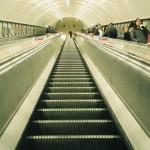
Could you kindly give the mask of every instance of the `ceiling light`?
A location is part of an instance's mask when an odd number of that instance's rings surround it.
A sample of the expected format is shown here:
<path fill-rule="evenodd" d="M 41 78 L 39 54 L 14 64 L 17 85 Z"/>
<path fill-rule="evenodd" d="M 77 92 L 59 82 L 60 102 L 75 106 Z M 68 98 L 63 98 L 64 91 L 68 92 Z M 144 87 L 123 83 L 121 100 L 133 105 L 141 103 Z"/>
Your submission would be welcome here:
<path fill-rule="evenodd" d="M 49 5 L 57 17 L 62 21 L 64 21 L 62 19 L 58 14 L 58 13 L 55 8 L 52 1 L 51 0 L 47 0 Z"/>
<path fill-rule="evenodd" d="M 76 21 L 82 16 L 80 15 L 84 15 L 83 14 L 88 8 L 91 4 L 92 0 L 89 0 L 82 10 L 81 11 L 76 20 Z"/>
<path fill-rule="evenodd" d="M 66 2 L 69 7 L 70 3 L 69 0 L 66 1 Z"/>

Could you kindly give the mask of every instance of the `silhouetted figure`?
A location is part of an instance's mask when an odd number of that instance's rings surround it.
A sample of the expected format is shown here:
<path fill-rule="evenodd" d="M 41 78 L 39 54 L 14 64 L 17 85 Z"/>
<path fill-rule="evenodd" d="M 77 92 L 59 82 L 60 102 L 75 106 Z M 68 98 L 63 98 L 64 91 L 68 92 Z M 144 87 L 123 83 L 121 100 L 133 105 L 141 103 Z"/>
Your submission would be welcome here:
<path fill-rule="evenodd" d="M 106 28 L 105 32 L 104 32 L 103 36 L 108 36 L 110 38 L 117 38 L 117 30 L 113 25 L 113 23 L 110 23 Z"/>
<path fill-rule="evenodd" d="M 51 26 L 48 26 L 47 30 L 46 28 L 46 33 L 47 37 L 50 37 L 51 31 Z"/>
<path fill-rule="evenodd" d="M 72 31 L 69 31 L 70 38 L 72 38 L 72 33 L 73 35 Z"/>

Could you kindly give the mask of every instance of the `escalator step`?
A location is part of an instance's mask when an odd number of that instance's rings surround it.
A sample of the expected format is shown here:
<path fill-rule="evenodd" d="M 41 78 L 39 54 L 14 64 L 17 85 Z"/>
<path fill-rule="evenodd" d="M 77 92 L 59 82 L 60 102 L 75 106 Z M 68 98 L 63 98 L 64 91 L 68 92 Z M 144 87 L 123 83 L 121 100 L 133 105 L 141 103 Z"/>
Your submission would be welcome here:
<path fill-rule="evenodd" d="M 54 72 L 51 74 L 56 75 L 89 75 L 89 72 Z"/>
<path fill-rule="evenodd" d="M 58 67 L 58 65 L 53 68 L 58 70 L 61 69 L 59 70 L 64 69 L 68 70 L 66 69 L 71 70 L 78 70 L 76 69 L 83 70 L 87 70 L 87 68 L 85 66 L 85 65 L 80 66 L 82 65 L 78 66 L 77 65 L 71 66 L 72 65 L 68 66 L 70 65 L 65 66 L 61 66 L 59 65 Z"/>
<path fill-rule="evenodd" d="M 83 60 L 58 60 L 57 64 L 58 63 L 83 63 Z"/>
<path fill-rule="evenodd" d="M 50 78 L 49 82 L 89 82 L 87 81 L 91 82 L 94 80 L 91 78 L 71 78 L 67 79 L 66 77 L 66 79 L 62 78 Z"/>
<path fill-rule="evenodd" d="M 55 78 L 89 78 L 91 76 L 89 74 L 85 75 L 71 75 L 67 74 L 69 75 L 53 75 L 50 77 Z"/>
<path fill-rule="evenodd" d="M 58 92 L 67 92 L 65 91 L 70 92 L 97 92 L 97 88 L 95 87 L 47 87 L 45 91 L 48 92 L 53 92 L 51 93 Z"/>
<path fill-rule="evenodd" d="M 61 120 L 59 119 L 64 120 L 82 120 L 86 119 L 84 120 L 99 119 L 97 120 L 102 119 L 110 119 L 110 116 L 107 110 L 103 108 L 96 108 L 98 109 L 92 108 L 93 109 L 89 108 L 73 108 L 57 109 L 53 109 L 49 108 L 51 109 L 38 109 L 35 115 L 35 120 Z"/>
<path fill-rule="evenodd" d="M 57 66 L 84 66 L 86 65 L 82 62 L 83 63 L 58 63 L 58 62 L 54 65 Z"/>
<path fill-rule="evenodd" d="M 101 98 L 99 94 L 100 93 L 94 92 L 90 93 L 44 93 L 42 96 L 42 98 L 47 99 L 76 99 L 74 98 L 79 99 L 96 99 Z"/>
<path fill-rule="evenodd" d="M 48 82 L 47 86 L 54 87 L 89 87 L 94 86 L 96 85 L 92 82 Z"/>
<path fill-rule="evenodd" d="M 78 99 L 74 100 L 75 99 L 63 100 L 64 99 L 58 100 L 59 99 L 55 100 L 42 100 L 40 103 L 38 108 L 103 108 L 107 107 L 105 106 L 103 101 L 99 99 L 98 101 L 98 99 L 94 100 L 90 99 L 86 100 L 87 99 L 83 100 L 80 99 L 76 100 Z"/>
<path fill-rule="evenodd" d="M 117 133 L 117 131 L 115 127 L 114 126 L 113 122 L 110 120 L 53 120 L 55 121 L 48 120 L 44 121 L 36 120 L 37 121 L 33 121 L 30 129 L 28 135 L 113 135 Z"/>
<path fill-rule="evenodd" d="M 124 150 L 122 140 L 121 142 L 120 136 L 116 135 L 101 135 L 103 136 L 97 135 L 89 135 L 91 136 L 83 135 L 79 135 L 75 136 L 69 135 L 68 136 L 64 135 L 60 136 L 43 136 L 39 135 L 41 136 L 29 136 L 26 138 L 26 142 L 24 146 L 24 149 L 27 150 L 31 149 L 38 150 L 50 150 L 48 149 L 57 150 L 102 150 Z"/>

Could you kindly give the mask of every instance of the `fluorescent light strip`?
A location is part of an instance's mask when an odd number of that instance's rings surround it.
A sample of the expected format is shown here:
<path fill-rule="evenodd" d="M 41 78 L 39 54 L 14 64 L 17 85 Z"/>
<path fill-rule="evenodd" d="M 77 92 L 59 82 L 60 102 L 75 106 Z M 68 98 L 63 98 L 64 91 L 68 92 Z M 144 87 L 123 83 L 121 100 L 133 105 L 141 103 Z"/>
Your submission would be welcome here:
<path fill-rule="evenodd" d="M 62 21 L 64 21 L 62 19 L 58 14 L 58 12 L 56 12 L 55 8 L 51 0 L 47 0 L 49 5 L 57 17 Z"/>
<path fill-rule="evenodd" d="M 69 0 L 66 1 L 66 2 L 69 7 L 70 3 Z"/>
<path fill-rule="evenodd" d="M 81 15 L 83 15 L 83 14 L 87 8 L 91 5 L 92 0 L 89 0 L 87 3 L 87 4 L 82 10 L 76 20 L 77 22 L 80 17 L 81 19 Z"/>

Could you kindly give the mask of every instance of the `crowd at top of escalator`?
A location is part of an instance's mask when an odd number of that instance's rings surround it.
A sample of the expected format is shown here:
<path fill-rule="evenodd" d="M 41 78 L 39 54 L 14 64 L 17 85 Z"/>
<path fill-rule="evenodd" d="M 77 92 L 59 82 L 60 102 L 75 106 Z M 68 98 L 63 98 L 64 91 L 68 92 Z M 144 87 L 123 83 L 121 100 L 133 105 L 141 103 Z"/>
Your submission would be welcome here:
<path fill-rule="evenodd" d="M 49 25 L 46 29 L 46 34 L 50 34 L 57 33 L 56 29 L 53 27 L 52 27 Z"/>
<path fill-rule="evenodd" d="M 124 34 L 123 39 L 129 41 L 137 42 L 142 43 L 146 43 L 150 42 L 150 37 L 148 29 L 144 26 L 141 19 L 137 18 L 134 22 L 130 22 L 130 24 L 125 26 L 124 29 Z M 87 29 L 82 29 L 81 32 L 87 34 L 96 35 L 100 37 L 100 38 L 102 37 L 117 38 L 117 30 L 114 25 L 115 24 L 111 23 L 110 24 L 106 26 L 102 26 L 99 22 L 96 26 L 95 24 L 94 26 Z"/>

